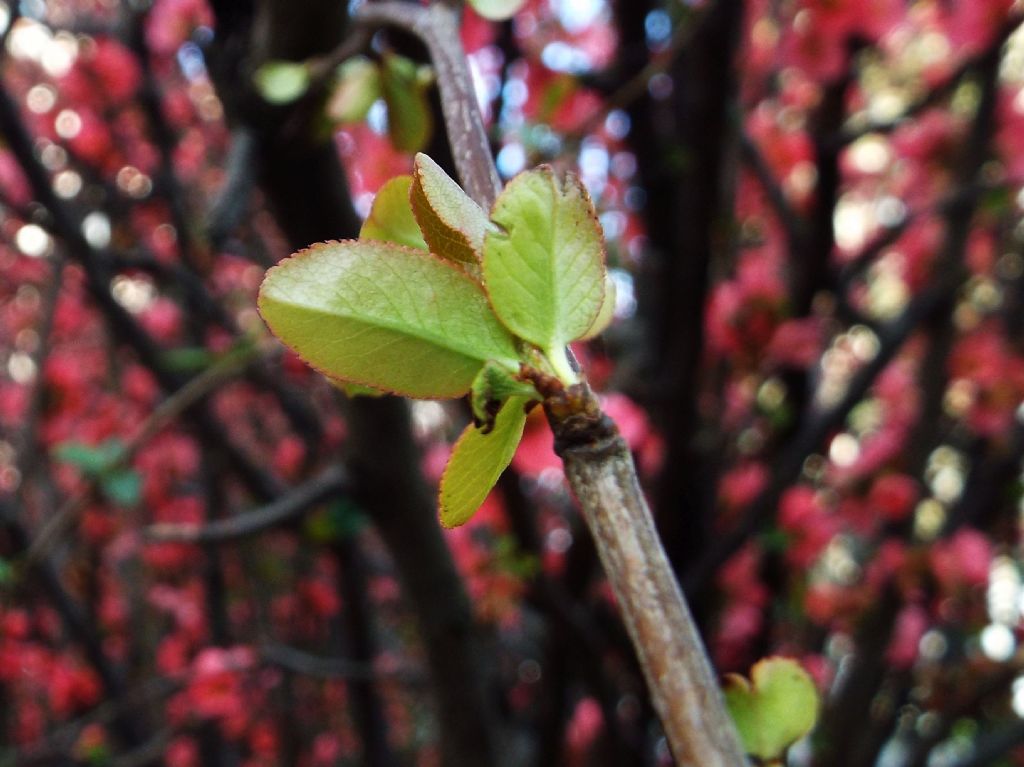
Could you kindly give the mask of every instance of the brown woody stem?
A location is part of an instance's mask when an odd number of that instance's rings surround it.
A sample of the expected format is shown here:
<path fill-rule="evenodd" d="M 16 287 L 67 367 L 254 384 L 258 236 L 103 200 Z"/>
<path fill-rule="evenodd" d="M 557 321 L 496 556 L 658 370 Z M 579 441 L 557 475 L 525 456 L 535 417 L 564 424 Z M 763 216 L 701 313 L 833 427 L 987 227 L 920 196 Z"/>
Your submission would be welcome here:
<path fill-rule="evenodd" d="M 611 585 L 673 753 L 680 764 L 707 767 L 734 767 L 748 764 L 695 625 L 655 529 L 653 519 L 639 487 L 632 455 L 614 423 L 604 414 L 587 384 L 580 384 L 546 400 L 545 409 L 555 434 L 555 450 L 564 461 L 565 471 L 591 533 Z"/>
<path fill-rule="evenodd" d="M 545 399 L 545 410 L 556 437 L 555 448 L 593 536 L 671 748 L 679 764 L 697 767 L 746 767 L 748 763 L 697 630 L 654 527 L 653 519 L 639 487 L 633 457 L 613 422 L 603 412 L 586 382 L 564 389 L 557 380 L 544 376 L 533 381 Z M 501 187 L 476 101 L 458 33 L 457 12 L 447 4 L 434 2 L 429 8 L 387 0 L 362 6 L 358 16 L 363 23 L 396 25 L 419 36 L 427 46 L 437 72 L 447 131 L 459 175 L 468 194 L 488 211 Z"/>

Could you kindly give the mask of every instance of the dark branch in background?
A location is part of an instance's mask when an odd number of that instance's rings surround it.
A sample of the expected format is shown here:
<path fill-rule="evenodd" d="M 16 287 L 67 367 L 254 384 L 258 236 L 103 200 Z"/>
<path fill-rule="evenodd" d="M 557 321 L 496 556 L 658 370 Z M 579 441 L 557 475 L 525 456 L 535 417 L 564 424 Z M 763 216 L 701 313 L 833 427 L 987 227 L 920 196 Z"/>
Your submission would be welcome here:
<path fill-rule="evenodd" d="M 120 672 L 103 649 L 102 639 L 94 628 L 85 618 L 80 607 L 62 584 L 58 570 L 51 559 L 34 563 L 30 571 L 33 576 L 27 581 L 43 592 L 59 617 L 69 637 L 82 648 L 84 658 L 92 666 L 100 680 L 107 699 L 118 705 L 117 713 L 112 719 L 114 731 L 125 746 L 133 747 L 143 743 L 146 737 L 146 728 L 132 710 L 121 710 L 120 704 L 125 693 L 124 681 Z M 22 554 L 27 551 L 30 541 L 29 533 L 21 520 L 18 507 L 4 498 L 0 498 L 0 532 L 5 530 L 15 556 Z"/>
<path fill-rule="evenodd" d="M 266 662 L 298 673 L 315 677 L 354 680 L 381 680 L 396 681 L 406 685 L 419 686 L 426 685 L 429 680 L 424 672 L 412 668 L 378 669 L 364 662 L 338 658 L 322 658 L 296 648 L 274 643 L 263 644 L 259 649 L 260 656 Z"/>
<path fill-rule="evenodd" d="M 112 271 L 105 253 L 94 249 L 84 238 L 77 220 L 52 190 L 47 173 L 35 156 L 31 139 L 7 91 L 0 88 L 0 132 L 30 183 L 35 198 L 43 207 L 52 220 L 53 229 L 65 243 L 69 256 L 84 268 L 89 293 L 105 318 L 114 336 L 133 350 L 143 365 L 153 373 L 159 386 L 166 392 L 174 391 L 184 384 L 187 379 L 167 368 L 161 349 L 127 310 L 116 301 L 110 290 Z M 250 460 L 230 439 L 205 403 L 200 402 L 190 410 L 200 433 L 224 452 L 231 467 L 252 491 L 260 497 L 269 498 L 278 494 L 281 486 L 278 480 Z"/>
<path fill-rule="evenodd" d="M 5 767 L 28 767 L 35 764 L 45 767 L 61 764 L 60 759 L 66 759 L 83 731 L 88 725 L 96 723 L 106 725 L 123 715 L 155 701 L 164 700 L 183 686 L 182 680 L 157 677 L 146 681 L 127 691 L 117 700 L 107 700 L 82 717 L 63 724 L 36 741 L 11 753 L 0 749 L 0 766 Z"/>
<path fill-rule="evenodd" d="M 190 380 L 178 390 L 163 400 L 157 406 L 126 440 L 120 450 L 117 462 L 111 468 L 128 465 L 137 450 L 166 426 L 225 383 L 238 375 L 254 360 L 253 351 L 246 353 L 229 355 Z M 68 498 L 47 520 L 41 528 L 25 556 L 29 563 L 52 551 L 88 500 L 90 490 L 86 489 Z"/>
<path fill-rule="evenodd" d="M 603 667 L 610 652 L 633 659 L 628 636 L 612 636 L 621 632 L 607 631 L 587 608 L 585 597 L 596 570 L 597 558 L 592 541 L 584 532 L 577 517 L 571 533 L 573 540 L 561 578 L 555 579 L 539 568 L 532 578 L 526 600 L 546 616 L 546 633 L 541 665 L 543 671 L 536 696 L 537 710 L 531 724 L 538 732 L 537 756 L 531 763 L 539 765 L 561 764 L 567 723 L 571 713 L 569 692 L 574 678 L 599 700 L 607 729 L 598 747 L 609 765 L 643 762 L 642 736 L 618 715 L 616 708 L 622 698 L 624 685 L 614 683 Z M 518 548 L 539 562 L 544 553 L 534 522 L 531 504 L 524 494 L 517 473 L 510 467 L 501 476 L 498 485 Z"/>
<path fill-rule="evenodd" d="M 251 130 L 244 127 L 237 127 L 231 133 L 231 141 L 229 151 L 224 164 L 225 179 L 207 215 L 206 230 L 214 247 L 220 248 L 238 227 L 248 212 L 256 181 L 254 177 L 255 163 L 256 140 Z"/>
<path fill-rule="evenodd" d="M 320 503 L 350 490 L 350 482 L 344 468 L 333 466 L 281 496 L 276 500 L 262 507 L 201 526 L 167 523 L 150 525 L 144 533 L 150 541 L 197 543 L 223 543 L 237 541 L 292 522 Z"/>
<path fill-rule="evenodd" d="M 921 392 L 921 407 L 906 447 L 906 471 L 912 476 L 922 479 L 929 454 L 939 442 L 947 424 L 942 407 L 948 380 L 946 365 L 956 333 L 953 321 L 957 290 L 969 276 L 964 260 L 971 224 L 977 205 L 976 198 L 968 197 L 950 209 L 946 218 L 944 243 L 933 265 L 933 284 L 946 284 L 933 311 L 919 325 L 926 334 L 927 346 L 918 371 L 918 385 Z M 846 682 L 827 704 L 820 728 L 825 746 L 817 756 L 816 764 L 822 767 L 869 767 L 873 765 L 887 733 L 878 732 L 871 738 L 865 730 L 849 727 L 849 721 L 869 722 L 872 702 L 888 676 L 882 647 L 887 644 L 901 605 L 894 586 L 888 586 L 887 595 L 866 623 L 859 637 Z M 955 170 L 956 186 L 974 184 L 990 153 L 990 145 L 995 129 L 1001 49 L 997 47 L 989 50 L 979 65 L 980 100 Z M 897 686 L 904 689 L 913 681 L 905 676 Z"/>
<path fill-rule="evenodd" d="M 564 143 L 578 142 L 597 130 L 609 113 L 618 109 L 631 108 L 643 99 L 648 92 L 650 81 L 656 75 L 670 71 L 680 56 L 687 52 L 695 42 L 709 34 L 705 26 L 713 16 L 709 10 L 713 4 L 708 4 L 700 8 L 679 8 L 684 15 L 677 22 L 669 42 L 662 48 L 648 56 L 646 40 L 631 39 L 620 43 L 620 59 L 611 72 L 592 76 L 582 75 L 578 78 L 582 85 L 593 87 L 605 94 L 601 107 L 590 119 L 563 137 Z M 639 70 L 623 79 L 621 71 L 630 65 L 639 52 L 645 63 Z"/>
<path fill-rule="evenodd" d="M 411 433 L 407 403 L 394 398 L 357 398 L 346 406 L 348 465 L 354 495 L 379 532 L 393 558 L 402 589 L 415 616 L 429 667 L 441 736 L 442 763 L 449 767 L 499 765 L 506 754 L 498 745 L 497 720 L 489 679 L 494 663 L 485 655 L 467 596 L 437 522 L 434 501 L 419 471 L 420 457 Z M 303 61 L 328 54 L 339 46 L 345 28 L 344 5 L 328 0 L 297 5 L 277 0 L 256 3 L 214 2 L 217 38 L 210 50 L 210 70 L 232 126 L 250 129 L 256 138 L 255 176 L 292 247 L 297 250 L 317 241 L 357 236 L 360 222 L 354 211 L 334 144 L 307 124 L 300 124 L 289 108 L 270 108 L 252 89 L 248 77 L 263 60 L 280 59 Z M 479 182 L 483 189 L 494 180 L 484 177 Z M 450 64 L 465 71 L 465 60 Z"/>
<path fill-rule="evenodd" d="M 342 601 L 343 636 L 338 644 L 340 652 L 350 655 L 354 662 L 370 666 L 378 653 L 378 644 L 373 623 L 372 603 L 365 559 L 359 538 L 351 534 L 331 546 L 338 564 L 338 588 Z M 388 724 L 382 704 L 372 678 L 354 679 L 351 684 L 352 713 L 362 741 L 362 763 L 368 767 L 391 767 L 396 761 L 388 740 Z"/>
<path fill-rule="evenodd" d="M 702 431 L 704 425 L 698 407 L 704 382 L 702 360 L 704 353 L 704 314 L 712 274 L 731 244 L 733 167 L 738 150 L 738 125 L 733 113 L 736 101 L 735 53 L 740 40 L 745 3 L 740 0 L 724 0 L 711 4 L 699 22 L 700 30 L 665 73 L 672 78 L 672 93 L 660 100 L 648 93 L 629 107 L 632 127 L 629 140 L 638 162 L 638 183 L 646 192 L 644 215 L 650 250 L 637 281 L 638 300 L 646 338 L 638 398 L 647 405 L 666 440 L 664 467 L 653 488 L 660 532 L 676 572 L 681 572 L 705 549 L 712 537 L 717 465 Z M 615 7 L 625 50 L 646 50 L 646 18 L 660 4 L 619 1 Z M 690 594 L 699 620 L 703 609 L 698 595 Z"/>
<path fill-rule="evenodd" d="M 718 540 L 712 548 L 688 570 L 684 578 L 687 593 L 699 593 L 706 588 L 717 569 L 753 535 L 763 530 L 773 517 L 779 499 L 786 488 L 799 478 L 805 459 L 819 449 L 830 434 L 842 425 L 851 411 L 865 396 L 878 376 L 922 323 L 941 307 L 943 299 L 959 287 L 958 283 L 943 285 L 941 279 L 932 288 L 913 300 L 902 316 L 879 331 L 879 352 L 852 376 L 841 399 L 826 409 L 812 409 L 800 428 L 774 463 L 772 478 L 768 486 L 751 504 L 737 528 Z"/>
<path fill-rule="evenodd" d="M 932 750 L 950 735 L 956 722 L 964 718 L 978 716 L 982 707 L 998 696 L 1004 695 L 1010 688 L 1014 680 L 1021 672 L 1020 666 L 1012 663 L 997 670 L 990 676 L 979 683 L 972 685 L 972 689 L 961 691 L 966 695 L 966 699 L 942 711 L 939 723 L 924 734 L 915 733 L 908 746 L 908 754 L 903 763 L 904 767 L 926 767 Z"/>
<path fill-rule="evenodd" d="M 894 119 L 882 121 L 870 121 L 836 133 L 831 141 L 836 149 L 842 149 L 862 137 L 874 133 L 892 133 L 910 120 L 931 108 L 939 106 L 942 102 L 952 96 L 968 74 L 984 65 L 993 53 L 997 53 L 1022 21 L 1020 14 L 1012 14 L 997 32 L 988 46 L 983 50 L 961 62 L 945 79 L 933 86 L 919 98 L 910 104 Z"/>
<path fill-rule="evenodd" d="M 13 444 L 18 460 L 18 467 L 21 474 L 20 482 L 24 486 L 28 484 L 44 456 L 43 450 L 38 443 L 38 426 L 43 415 L 45 394 L 44 377 L 45 366 L 51 346 L 51 335 L 56 309 L 63 283 L 64 260 L 56 257 L 51 266 L 52 273 L 42 299 L 42 319 L 37 330 L 39 343 L 32 359 L 37 376 L 30 396 L 23 423 L 13 439 Z"/>
<path fill-rule="evenodd" d="M 830 433 L 841 426 L 852 409 L 867 393 L 877 377 L 899 351 L 908 338 L 922 326 L 933 321 L 947 309 L 961 283 L 961 272 L 938 269 L 932 284 L 906 308 L 902 316 L 887 326 L 875 330 L 879 336 L 879 350 L 874 358 L 853 375 L 842 398 L 827 410 L 821 410 L 811 407 L 775 462 L 770 484 L 751 505 L 737 528 L 716 542 L 686 573 L 684 581 L 688 593 L 701 593 L 707 586 L 715 571 L 753 534 L 763 529 L 770 521 L 783 491 L 799 477 L 806 457 L 819 450 Z M 969 172 L 962 170 L 958 191 L 940 205 L 951 221 L 967 210 L 967 223 L 977 203 L 977 174 L 980 164 Z M 865 264 L 884 248 L 884 238 L 869 245 L 855 261 L 859 264 Z M 1000 47 L 996 46 L 988 51 L 989 58 L 999 55 Z M 1021 19 L 1015 19 L 1011 26 L 1015 28 Z"/>
<path fill-rule="evenodd" d="M 753 138 L 744 132 L 740 138 L 740 147 L 742 160 L 751 171 L 766 195 L 769 205 L 774 212 L 786 235 L 790 249 L 801 251 L 806 233 L 806 223 L 798 212 L 792 207 L 784 191 Z"/>
<path fill-rule="evenodd" d="M 1024 722 L 1018 719 L 1009 724 L 1004 725 L 1002 729 L 979 736 L 975 739 L 972 752 L 970 756 L 960 761 L 952 763 L 951 767 L 989 767 L 998 763 L 1018 746 L 1024 743 Z"/>

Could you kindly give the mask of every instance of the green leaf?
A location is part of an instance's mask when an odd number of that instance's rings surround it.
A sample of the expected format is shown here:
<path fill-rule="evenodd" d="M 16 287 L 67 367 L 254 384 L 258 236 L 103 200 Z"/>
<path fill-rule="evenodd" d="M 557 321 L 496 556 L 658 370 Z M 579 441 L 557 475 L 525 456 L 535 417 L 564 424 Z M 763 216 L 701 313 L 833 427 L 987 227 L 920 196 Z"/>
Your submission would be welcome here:
<path fill-rule="evenodd" d="M 485 237 L 483 268 L 484 281 L 496 313 L 503 323 L 517 335 L 535 344 L 553 357 L 567 343 L 586 334 L 598 315 L 605 293 L 605 256 L 602 233 L 589 197 L 578 179 L 569 173 L 561 185 L 550 167 L 542 166 L 537 169 L 519 174 L 506 187 L 496 201 L 490 218 L 503 229 L 488 231 Z"/>
<path fill-rule="evenodd" d="M 470 0 L 470 4 L 476 13 L 487 20 L 498 21 L 509 19 L 525 5 L 525 0 Z"/>
<path fill-rule="evenodd" d="M 339 500 L 333 502 L 321 511 L 308 517 L 304 527 L 306 534 L 316 542 L 325 543 L 345 540 L 359 533 L 369 522 L 368 518 L 359 506 L 348 500 Z"/>
<path fill-rule="evenodd" d="M 439 499 L 441 524 L 449 528 L 466 523 L 482 504 L 504 470 L 509 465 L 522 436 L 526 420 L 525 407 L 529 399 L 522 397 L 512 397 L 498 413 L 493 429 L 487 434 L 472 424 L 467 426 L 456 443 L 441 480 Z"/>
<path fill-rule="evenodd" d="M 133 506 L 140 500 L 142 485 L 141 475 L 136 471 L 129 469 L 117 469 L 105 474 L 100 481 L 100 487 L 109 500 L 121 506 Z"/>
<path fill-rule="evenodd" d="M 598 313 L 590 327 L 579 340 L 588 340 L 597 337 L 609 326 L 614 318 L 617 292 L 615 283 L 610 274 L 606 272 L 604 297 Z"/>
<path fill-rule="evenodd" d="M 375 63 L 361 55 L 347 60 L 337 68 L 335 76 L 336 84 L 327 102 L 326 113 L 333 120 L 339 123 L 352 123 L 364 120 L 369 110 L 376 101 L 382 97 L 382 91 L 380 71 Z"/>
<path fill-rule="evenodd" d="M 73 441 L 63 442 L 54 447 L 54 456 L 59 461 L 71 464 L 78 468 L 83 474 L 90 476 L 99 476 L 113 468 L 122 460 L 124 452 L 124 445 L 120 439 L 112 438 L 93 446 Z"/>
<path fill-rule="evenodd" d="M 11 583 L 14 579 L 15 571 L 13 567 L 7 559 L 0 558 L 0 586 L 5 586 Z"/>
<path fill-rule="evenodd" d="M 476 265 L 480 262 L 485 232 L 492 227 L 485 212 L 427 155 L 418 152 L 416 156 L 410 197 L 413 213 L 431 252 L 452 260 Z"/>
<path fill-rule="evenodd" d="M 727 704 L 748 754 L 766 761 L 781 760 L 790 746 L 810 732 L 817 720 L 819 705 L 818 693 L 810 676 L 795 660 L 773 657 L 758 662 L 751 671 L 752 684 L 742 676 L 732 674 L 727 677 L 724 693 Z"/>
<path fill-rule="evenodd" d="M 257 306 L 273 332 L 312 366 L 331 377 L 413 397 L 434 398 L 462 396 L 487 360 L 496 360 L 510 367 L 518 367 L 515 342 L 494 316 L 479 285 L 454 266 L 426 253 L 387 243 L 366 241 L 320 243 L 281 262 L 267 273 L 261 288 Z"/>
<path fill-rule="evenodd" d="M 375 197 L 368 217 L 364 222 L 360 231 L 360 239 L 366 239 L 390 242 L 427 251 L 427 245 L 416 222 L 410 202 L 410 188 L 413 183 L 413 178 L 407 174 L 390 179 L 378 191 Z"/>
<path fill-rule="evenodd" d="M 210 366 L 216 359 L 216 355 L 204 347 L 196 347 L 180 347 L 162 352 L 161 359 L 168 368 L 176 372 L 193 372 L 202 370 Z"/>
<path fill-rule="evenodd" d="M 430 84 L 429 69 L 418 66 L 410 60 L 395 54 L 387 53 L 382 57 L 381 82 L 382 92 L 387 105 L 389 135 L 395 148 L 401 151 L 412 153 L 419 151 L 428 143 L 433 127 L 433 118 L 427 94 Z"/>
<path fill-rule="evenodd" d="M 513 396 L 518 396 L 536 400 L 540 398 L 533 386 L 518 379 L 513 372 L 504 367 L 488 361 L 478 374 L 471 387 L 471 406 L 477 425 L 485 432 L 489 432 L 493 427 L 496 415 L 508 399 Z"/>
<path fill-rule="evenodd" d="M 254 74 L 254 81 L 258 91 L 265 101 L 275 105 L 283 105 L 294 101 L 302 96 L 308 89 L 310 82 L 310 74 L 308 66 L 304 63 L 284 60 L 272 60 L 262 65 Z"/>
<path fill-rule="evenodd" d="M 328 379 L 350 399 L 358 396 L 369 397 L 376 397 L 385 396 L 387 392 L 367 386 L 334 379 Z"/>

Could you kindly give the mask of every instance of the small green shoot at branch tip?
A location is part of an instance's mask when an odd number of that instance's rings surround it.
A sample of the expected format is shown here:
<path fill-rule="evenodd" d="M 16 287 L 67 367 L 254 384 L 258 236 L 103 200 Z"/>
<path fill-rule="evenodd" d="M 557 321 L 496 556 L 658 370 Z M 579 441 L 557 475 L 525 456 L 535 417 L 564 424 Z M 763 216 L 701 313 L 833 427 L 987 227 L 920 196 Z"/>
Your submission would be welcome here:
<path fill-rule="evenodd" d="M 469 394 L 474 419 L 457 442 L 440 488 L 440 517 L 445 526 L 461 525 L 473 515 L 511 460 L 521 438 L 528 410 L 543 398 L 531 381 L 545 379 L 570 387 L 582 379 L 566 348 L 570 342 L 595 336 L 610 323 L 614 310 L 614 285 L 606 271 L 603 235 L 591 200 L 580 180 L 570 173 L 560 178 L 546 165 L 514 177 L 487 214 L 428 156 L 417 154 L 412 176 L 399 176 L 381 186 L 357 240 L 315 244 L 267 271 L 257 306 L 272 332 L 309 364 L 352 395 L 390 393 L 419 398 L 450 398 Z M 418 76 L 400 63 L 394 65 L 406 79 Z"/>

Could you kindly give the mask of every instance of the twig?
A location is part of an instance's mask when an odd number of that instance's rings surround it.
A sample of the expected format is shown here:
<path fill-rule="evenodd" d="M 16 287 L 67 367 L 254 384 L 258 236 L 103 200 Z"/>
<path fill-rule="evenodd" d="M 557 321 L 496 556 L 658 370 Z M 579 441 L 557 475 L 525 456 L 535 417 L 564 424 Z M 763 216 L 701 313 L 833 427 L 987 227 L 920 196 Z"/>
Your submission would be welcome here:
<path fill-rule="evenodd" d="M 724 707 L 722 696 L 698 633 L 655 530 L 652 517 L 640 491 L 631 454 L 612 423 L 601 411 L 596 399 L 585 384 L 568 390 L 556 403 L 545 391 L 545 409 L 556 435 L 556 445 L 614 591 L 671 748 L 680 763 L 716 767 L 736 767 L 747 764 L 736 730 Z M 427 9 L 388 0 L 361 7 L 359 17 L 364 21 L 396 25 L 420 37 L 427 45 L 437 71 L 449 140 L 464 189 L 482 208 L 489 210 L 501 186 L 467 72 L 454 10 L 437 2 Z"/>
<path fill-rule="evenodd" d="M 785 232 L 792 248 L 798 249 L 805 235 L 806 223 L 789 202 L 782 188 L 753 138 L 744 131 L 740 137 L 741 156 L 745 165 L 749 168 L 763 189 L 769 202 Z"/>
<path fill-rule="evenodd" d="M 701 30 L 703 24 L 708 18 L 712 4 L 710 3 L 699 9 L 689 9 L 690 17 L 678 22 L 668 43 L 664 49 L 654 52 L 644 66 L 604 99 L 599 110 L 579 127 L 563 136 L 563 141 L 569 143 L 580 141 L 597 129 L 610 112 L 627 107 L 641 97 L 647 91 L 651 78 L 666 71 L 681 54 Z"/>
<path fill-rule="evenodd" d="M 256 184 L 254 158 L 257 146 L 256 137 L 251 129 L 243 126 L 232 130 L 230 147 L 224 163 L 225 179 L 208 211 L 205 229 L 214 247 L 220 247 L 228 238 L 245 216 Z"/>
<path fill-rule="evenodd" d="M 897 320 L 880 330 L 879 352 L 852 376 L 841 399 L 829 408 L 812 410 L 785 450 L 775 462 L 772 481 L 751 504 L 742 522 L 729 534 L 718 539 L 715 545 L 687 571 L 684 581 L 686 592 L 692 594 L 701 592 L 715 571 L 747 540 L 767 522 L 786 487 L 798 478 L 806 457 L 818 449 L 828 435 L 842 424 L 855 405 L 862 400 L 876 379 L 919 326 L 934 313 L 959 285 L 956 280 L 940 279 L 932 289 L 917 297 Z"/>
<path fill-rule="evenodd" d="M 985 49 L 960 63 L 944 80 L 934 86 L 919 98 L 907 106 L 900 115 L 889 120 L 879 121 L 870 121 L 863 125 L 843 130 L 834 136 L 831 143 L 836 150 L 845 147 L 862 137 L 874 133 L 891 133 L 907 123 L 912 118 L 935 106 L 953 93 L 967 75 L 985 63 L 987 59 L 1000 49 L 1010 36 L 1024 20 L 1024 16 L 1018 13 L 1008 17 Z"/>
<path fill-rule="evenodd" d="M 118 705 L 125 692 L 123 676 L 104 649 L 102 638 L 83 613 L 80 606 L 63 585 L 57 568 L 50 557 L 34 564 L 31 578 L 26 580 L 42 590 L 60 618 L 66 632 L 82 649 L 84 657 L 96 672 L 100 679 L 108 699 Z M 4 529 L 16 555 L 27 550 L 29 543 L 28 532 L 13 501 L 0 496 L 0 530 Z M 118 713 L 113 719 L 113 729 L 127 746 L 136 746 L 145 740 L 144 727 L 134 711 L 118 709 Z"/>
<path fill-rule="evenodd" d="M 564 461 L 566 474 L 597 545 L 598 552 L 616 597 L 651 693 L 651 697 L 678 763 L 707 767 L 747 765 L 735 728 L 725 709 L 720 690 L 699 635 L 657 535 L 651 514 L 639 488 L 631 453 L 614 424 L 601 412 L 598 402 L 585 383 L 569 389 L 562 397 L 548 397 L 544 405 L 555 436 L 555 449 Z"/>
<path fill-rule="evenodd" d="M 409 667 L 399 667 L 392 669 L 376 669 L 372 664 L 339 658 L 323 658 L 293 647 L 276 643 L 266 643 L 258 651 L 265 662 L 300 674 L 321 678 L 338 678 L 348 680 L 383 680 L 394 681 L 413 686 L 422 686 L 429 682 L 427 675 L 421 670 Z"/>
<path fill-rule="evenodd" d="M 257 357 L 256 347 L 246 351 L 229 355 L 191 380 L 174 393 L 163 400 L 138 427 L 121 449 L 115 467 L 126 464 L 138 449 L 168 424 L 229 380 L 237 376 Z M 51 516 L 37 535 L 26 553 L 27 563 L 34 563 L 50 551 L 83 507 L 88 498 L 88 491 L 84 490 L 67 499 L 57 512 Z"/>
<path fill-rule="evenodd" d="M 349 484 L 347 475 L 340 466 L 332 466 L 313 478 L 288 492 L 277 500 L 259 508 L 202 526 L 165 523 L 150 525 L 145 532 L 145 536 L 149 541 L 200 543 L 222 543 L 246 538 L 295 519 L 317 504 L 347 490 Z"/>
<path fill-rule="evenodd" d="M 951 767 L 987 767 L 997 763 L 1013 749 L 1024 742 L 1024 722 L 1017 720 L 1004 726 L 1004 728 L 975 739 L 972 752 L 970 756 L 960 761 L 951 763 Z"/>
<path fill-rule="evenodd" d="M 466 59 L 459 37 L 457 10 L 445 4 L 435 2 L 427 8 L 395 0 L 365 4 L 357 10 L 356 18 L 365 23 L 397 26 L 419 37 L 427 47 L 435 70 L 449 139 L 456 168 L 466 191 L 483 209 L 489 211 L 501 188 L 501 182 L 491 157 L 489 140 L 478 108 Z"/>

